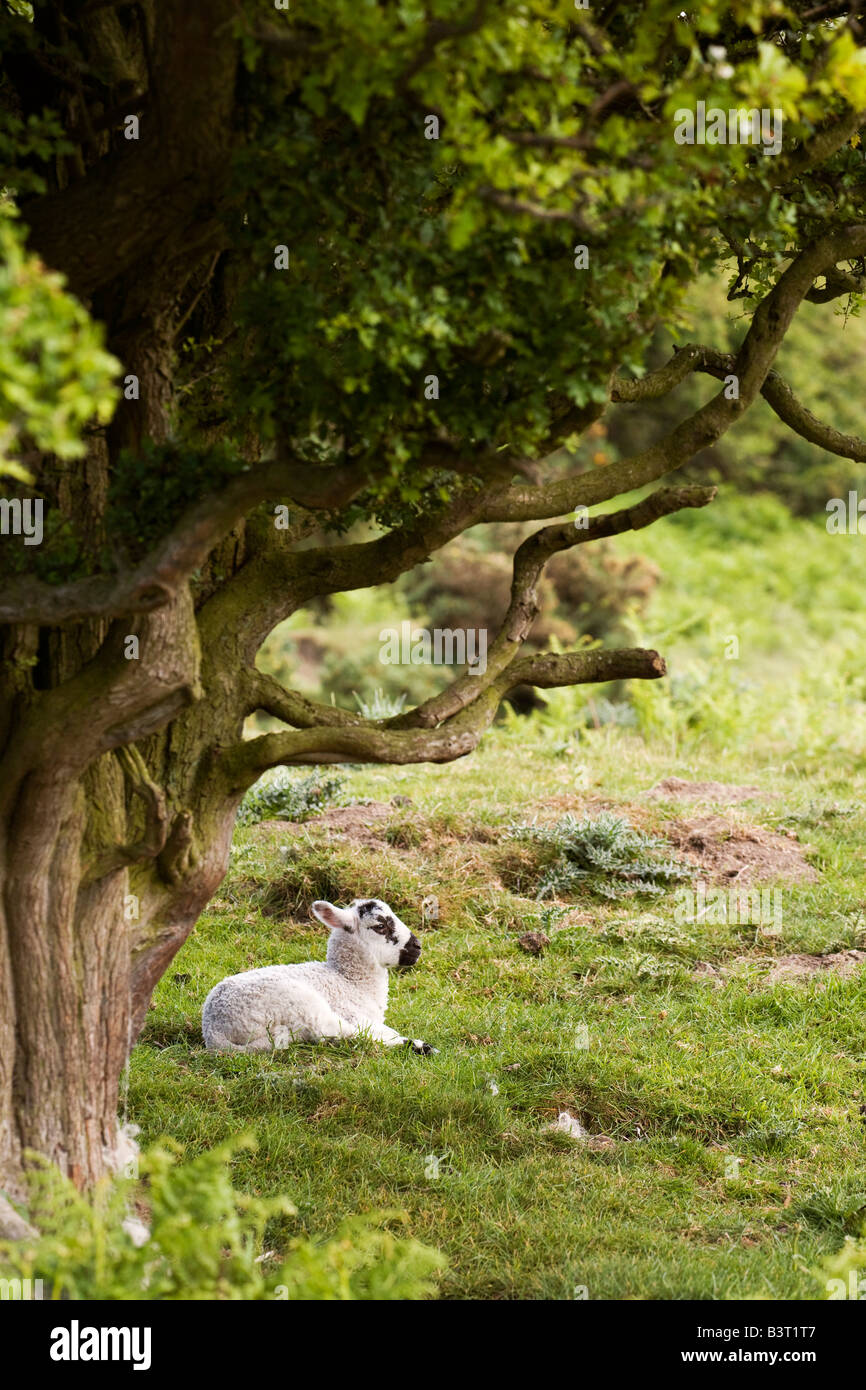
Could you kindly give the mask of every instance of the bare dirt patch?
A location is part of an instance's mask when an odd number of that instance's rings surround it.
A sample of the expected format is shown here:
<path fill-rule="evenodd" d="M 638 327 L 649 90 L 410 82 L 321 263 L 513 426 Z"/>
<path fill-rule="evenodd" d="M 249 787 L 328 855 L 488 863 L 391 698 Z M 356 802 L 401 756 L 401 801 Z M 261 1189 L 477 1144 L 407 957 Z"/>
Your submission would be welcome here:
<path fill-rule="evenodd" d="M 677 777 L 670 777 L 660 781 L 644 794 L 649 799 L 673 799 L 685 801 L 695 801 L 704 800 L 727 804 L 731 804 L 776 794 L 764 793 L 758 786 L 726 784 L 715 781 L 690 782 Z"/>
<path fill-rule="evenodd" d="M 806 860 L 804 847 L 793 838 L 757 827 L 740 826 L 726 817 L 718 816 L 671 822 L 664 826 L 664 833 L 684 856 L 700 867 L 710 882 L 729 884 L 759 884 L 773 882 L 808 882 L 817 880 L 818 873 Z"/>
<path fill-rule="evenodd" d="M 713 981 L 720 979 L 722 973 L 721 969 L 710 962 L 706 961 L 698 961 L 695 966 L 692 972 L 692 978 L 706 978 Z"/>
<path fill-rule="evenodd" d="M 543 810 L 561 812 L 593 812 L 610 807 L 612 803 L 607 799 L 596 794 L 585 792 L 571 792 L 552 795 L 545 797 Z"/>
<path fill-rule="evenodd" d="M 799 953 L 779 957 L 771 961 L 749 957 L 739 957 L 728 965 L 718 967 L 708 962 L 698 962 L 692 972 L 692 979 L 708 981 L 715 988 L 721 988 L 731 978 L 756 968 L 766 971 L 761 980 L 761 985 L 771 985 L 781 982 L 806 981 L 816 976 L 834 975 L 843 978 L 852 977 L 866 962 L 866 950 L 848 949 L 824 955 L 814 955 Z"/>
<path fill-rule="evenodd" d="M 482 844 L 497 843 L 500 837 L 498 829 L 483 822 L 457 822 L 443 825 L 435 816 L 430 822 L 408 797 L 397 795 L 388 803 L 375 801 L 330 808 L 301 822 L 269 819 L 253 827 L 256 831 L 297 837 L 299 832 L 321 829 L 328 837 L 348 841 L 367 849 L 393 848 L 399 851 L 413 850 L 438 852 L 450 845 L 466 846 L 471 842 Z"/>
<path fill-rule="evenodd" d="M 254 829 L 258 832 L 277 832 L 294 837 L 307 830 L 321 828 L 328 832 L 364 845 L 379 847 L 385 843 L 384 830 L 385 823 L 394 815 L 394 807 L 387 803 L 371 802 L 370 803 L 331 808 L 304 822 L 281 820 L 268 820 L 260 822 Z"/>
<path fill-rule="evenodd" d="M 850 949 L 821 956 L 804 954 L 794 954 L 778 958 L 773 963 L 764 982 L 770 984 L 785 980 L 794 980 L 811 978 L 817 974 L 834 974 L 847 979 L 856 973 L 866 960 L 866 951 Z"/>

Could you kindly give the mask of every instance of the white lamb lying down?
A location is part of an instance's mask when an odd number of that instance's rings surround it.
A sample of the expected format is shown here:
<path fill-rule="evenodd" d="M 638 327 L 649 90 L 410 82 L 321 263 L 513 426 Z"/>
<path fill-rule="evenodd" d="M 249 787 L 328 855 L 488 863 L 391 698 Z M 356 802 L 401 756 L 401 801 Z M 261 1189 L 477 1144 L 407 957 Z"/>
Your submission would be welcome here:
<path fill-rule="evenodd" d="M 331 929 L 325 962 L 270 966 L 227 977 L 210 992 L 203 1007 L 202 1026 L 206 1047 L 212 1051 L 252 1052 L 286 1048 L 294 1042 L 345 1037 L 365 1033 L 389 1046 L 407 1045 L 420 1054 L 438 1051 L 419 1039 L 408 1039 L 384 1024 L 388 995 L 388 971 L 390 967 L 411 968 L 419 959 L 422 944 L 382 900 L 355 900 L 345 910 L 323 901 L 313 902 L 314 915 Z"/>

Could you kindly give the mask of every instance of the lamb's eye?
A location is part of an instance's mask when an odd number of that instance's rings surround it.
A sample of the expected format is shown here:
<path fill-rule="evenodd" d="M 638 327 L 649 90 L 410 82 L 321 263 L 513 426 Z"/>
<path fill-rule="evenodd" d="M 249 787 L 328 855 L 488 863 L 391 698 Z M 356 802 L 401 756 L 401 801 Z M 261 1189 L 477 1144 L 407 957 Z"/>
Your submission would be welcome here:
<path fill-rule="evenodd" d="M 371 929 L 380 934 L 385 934 L 387 929 L 386 925 L 382 924 L 373 924 Z"/>

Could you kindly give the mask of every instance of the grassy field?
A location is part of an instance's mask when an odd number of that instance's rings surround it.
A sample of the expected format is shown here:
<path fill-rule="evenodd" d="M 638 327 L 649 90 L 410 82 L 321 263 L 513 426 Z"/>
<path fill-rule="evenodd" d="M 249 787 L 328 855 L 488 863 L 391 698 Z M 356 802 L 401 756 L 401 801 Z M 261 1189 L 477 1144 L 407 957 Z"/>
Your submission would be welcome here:
<path fill-rule="evenodd" d="M 277 1249 L 298 1231 L 327 1237 L 347 1212 L 400 1209 L 409 1233 L 448 1256 L 439 1294 L 454 1299 L 642 1299 L 828 1296 L 820 1265 L 866 1217 L 866 972 L 849 956 L 847 975 L 829 968 L 773 981 L 771 967 L 797 953 L 824 957 L 866 946 L 864 642 L 866 627 L 853 538 L 827 536 L 820 521 L 792 523 L 778 504 L 758 498 L 681 518 L 619 544 L 649 554 L 666 572 L 640 640 L 666 652 L 671 679 L 635 687 L 627 704 L 611 705 L 600 690 L 553 692 L 547 711 L 531 720 L 507 715 L 473 756 L 452 767 L 350 770 L 341 799 L 376 804 L 298 827 L 270 824 L 239 829 L 227 881 L 160 985 L 130 1068 L 127 1117 L 142 1126 L 144 1143 L 169 1133 L 194 1154 L 239 1131 L 255 1130 L 260 1146 L 235 1162 L 236 1183 L 255 1194 L 289 1193 L 300 1212 L 272 1226 L 268 1246 Z M 312 899 L 380 895 L 419 932 L 422 899 L 433 894 L 441 915 L 423 929 L 424 954 L 416 971 L 393 978 L 388 1023 L 441 1049 L 433 1058 L 388 1051 L 364 1040 L 253 1057 L 207 1055 L 201 1044 L 200 1009 L 210 986 L 239 969 L 324 955 L 326 930 L 308 919 Z M 722 817 L 715 844 L 755 826 L 774 833 L 815 872 L 811 880 L 779 881 L 762 868 L 753 884 L 781 890 L 781 928 L 681 921 L 674 887 L 657 896 L 537 898 L 542 850 L 512 834 L 514 824 L 608 811 L 681 843 L 683 822 Z M 756 787 L 737 803 L 646 798 L 646 790 L 669 776 Z M 579 1141 L 546 1128 L 565 1109 L 591 1136 Z M 551 942 L 538 957 L 520 949 L 520 935 L 541 929 Z"/>

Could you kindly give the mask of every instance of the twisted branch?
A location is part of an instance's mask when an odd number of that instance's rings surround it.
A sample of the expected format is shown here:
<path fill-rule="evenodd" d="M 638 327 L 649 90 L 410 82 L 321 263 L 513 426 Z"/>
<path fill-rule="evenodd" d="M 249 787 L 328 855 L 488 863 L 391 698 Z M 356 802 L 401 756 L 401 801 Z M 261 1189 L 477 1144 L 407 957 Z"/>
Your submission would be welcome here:
<path fill-rule="evenodd" d="M 387 722 L 390 728 L 436 727 L 473 702 L 484 687 L 495 682 L 508 668 L 513 675 L 513 664 L 521 646 L 529 635 L 539 610 L 537 585 L 546 563 L 553 554 L 578 545 L 645 527 L 664 516 L 687 507 L 703 507 L 716 496 L 716 488 L 684 487 L 658 490 L 638 504 L 588 521 L 586 527 L 578 528 L 575 522 L 543 528 L 526 539 L 515 553 L 510 603 L 501 627 L 488 651 L 485 676 L 467 672 L 444 691 L 411 710 Z"/>
<path fill-rule="evenodd" d="M 453 761 L 472 752 L 493 721 L 503 696 L 519 684 L 532 684 L 546 688 L 627 678 L 658 679 L 666 673 L 665 663 L 657 652 L 643 649 L 597 650 L 563 654 L 542 653 L 516 660 L 489 685 L 483 686 L 473 702 L 436 729 L 412 730 L 368 724 L 332 727 L 314 727 L 269 734 L 234 745 L 223 757 L 222 774 L 228 787 L 236 793 L 246 788 L 267 769 L 274 766 L 356 762 L 394 764 Z"/>
<path fill-rule="evenodd" d="M 226 754 L 222 769 L 233 790 L 249 785 L 265 769 L 278 764 L 449 761 L 471 752 L 494 717 L 503 696 L 520 683 L 547 687 L 630 678 L 656 679 L 666 671 L 660 655 L 646 650 L 588 650 L 562 655 L 549 653 L 516 658 L 538 612 L 537 582 L 550 555 L 575 545 L 641 528 L 678 509 L 707 505 L 715 495 L 715 488 L 685 487 L 659 490 L 636 505 L 590 521 L 586 528 L 564 525 L 543 528 L 523 542 L 515 554 L 511 600 L 500 630 L 488 653 L 484 676 L 466 673 L 442 692 L 408 713 L 383 721 L 369 721 L 358 715 L 317 703 L 284 687 L 272 677 L 253 670 L 246 673 L 244 684 L 247 710 L 263 709 L 294 725 L 294 732 L 270 734 L 237 745 Z"/>

